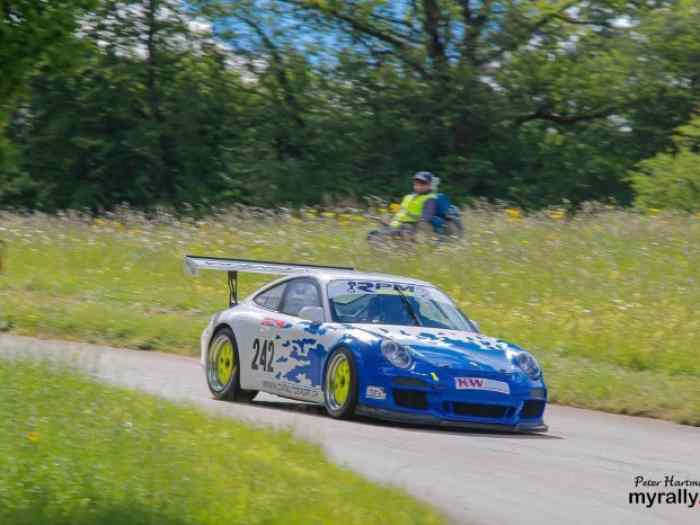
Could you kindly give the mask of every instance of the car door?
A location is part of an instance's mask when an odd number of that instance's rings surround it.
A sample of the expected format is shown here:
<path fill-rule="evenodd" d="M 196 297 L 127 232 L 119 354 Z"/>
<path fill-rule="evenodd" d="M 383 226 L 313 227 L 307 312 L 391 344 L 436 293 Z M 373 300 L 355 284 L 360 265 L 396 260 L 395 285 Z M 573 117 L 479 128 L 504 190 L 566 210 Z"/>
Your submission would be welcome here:
<path fill-rule="evenodd" d="M 288 282 L 285 281 L 259 292 L 253 299 L 252 307 L 244 315 L 245 321 L 236 335 L 239 348 L 239 354 L 241 361 L 241 384 L 242 388 L 258 390 L 266 390 L 264 383 L 274 371 L 274 362 L 279 341 L 277 327 L 280 323 L 279 307 Z"/>
<path fill-rule="evenodd" d="M 269 317 L 260 329 L 264 335 L 254 349 L 259 352 L 258 362 L 253 364 L 253 372 L 258 377 L 263 389 L 283 396 L 312 401 L 321 401 L 320 372 L 325 354 L 325 346 L 320 342 L 320 337 L 310 332 L 310 322 L 299 317 L 300 310 L 308 306 L 323 307 L 321 289 L 317 279 L 310 277 L 301 277 L 288 280 L 278 311 Z"/>

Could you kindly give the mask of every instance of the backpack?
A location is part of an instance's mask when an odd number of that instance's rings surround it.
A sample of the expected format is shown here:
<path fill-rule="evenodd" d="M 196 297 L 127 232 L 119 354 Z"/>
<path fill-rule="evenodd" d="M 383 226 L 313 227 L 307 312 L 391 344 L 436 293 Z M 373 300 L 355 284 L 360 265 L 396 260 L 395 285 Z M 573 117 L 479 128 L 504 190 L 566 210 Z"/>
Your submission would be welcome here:
<path fill-rule="evenodd" d="M 431 222 L 434 231 L 438 234 L 444 234 L 461 237 L 463 233 L 463 227 L 461 219 L 461 213 L 458 207 L 451 204 L 448 196 L 443 193 L 438 193 L 436 197 L 436 214 Z"/>
<path fill-rule="evenodd" d="M 442 193 L 437 193 L 436 198 L 436 215 L 446 220 L 452 206 L 450 201 L 446 194 Z"/>

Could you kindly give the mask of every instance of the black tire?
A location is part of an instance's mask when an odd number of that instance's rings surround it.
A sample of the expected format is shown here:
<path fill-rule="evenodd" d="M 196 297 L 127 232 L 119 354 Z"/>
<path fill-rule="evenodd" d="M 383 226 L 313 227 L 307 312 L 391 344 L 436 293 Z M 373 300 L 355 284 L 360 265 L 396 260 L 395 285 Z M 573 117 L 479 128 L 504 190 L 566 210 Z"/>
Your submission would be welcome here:
<path fill-rule="evenodd" d="M 206 378 L 209 389 L 215 399 L 242 402 L 250 402 L 259 393 L 254 390 L 244 390 L 240 388 L 240 370 L 241 364 L 235 337 L 232 330 L 226 326 L 217 330 L 210 341 L 206 359 Z"/>
<path fill-rule="evenodd" d="M 348 419 L 353 416 L 357 405 L 358 397 L 358 380 L 357 369 L 354 358 L 351 352 L 343 347 L 333 352 L 329 357 L 326 363 L 323 385 L 324 399 L 324 403 L 327 413 L 332 417 L 338 419 Z M 334 394 L 334 386 L 335 380 L 331 383 L 338 361 L 347 363 L 349 374 L 347 381 L 347 391 L 347 395 L 340 403 Z"/>

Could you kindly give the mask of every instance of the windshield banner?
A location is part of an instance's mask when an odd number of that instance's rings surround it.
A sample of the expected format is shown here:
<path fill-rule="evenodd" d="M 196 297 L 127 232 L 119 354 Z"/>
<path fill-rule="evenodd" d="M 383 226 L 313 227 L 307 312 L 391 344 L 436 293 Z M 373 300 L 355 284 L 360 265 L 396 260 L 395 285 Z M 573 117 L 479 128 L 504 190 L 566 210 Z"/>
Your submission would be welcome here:
<path fill-rule="evenodd" d="M 359 281 L 349 280 L 347 281 L 332 281 L 329 285 L 329 297 L 334 297 L 343 295 L 372 294 L 399 292 L 410 295 L 416 293 L 416 288 L 423 288 L 411 284 L 403 283 L 397 283 L 374 281 Z"/>

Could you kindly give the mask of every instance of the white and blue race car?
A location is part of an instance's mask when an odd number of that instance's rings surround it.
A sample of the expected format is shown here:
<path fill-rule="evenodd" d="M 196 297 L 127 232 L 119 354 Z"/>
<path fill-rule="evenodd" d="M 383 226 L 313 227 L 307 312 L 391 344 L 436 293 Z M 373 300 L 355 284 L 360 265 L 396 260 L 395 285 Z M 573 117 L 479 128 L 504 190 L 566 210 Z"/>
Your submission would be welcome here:
<path fill-rule="evenodd" d="M 543 418 L 548 393 L 539 364 L 532 355 L 518 346 L 480 334 L 477 324 L 464 315 L 448 296 L 427 282 L 384 274 L 359 272 L 348 268 L 191 256 L 185 256 L 186 271 L 193 275 L 204 269 L 228 272 L 230 307 L 214 315 L 201 336 L 201 359 L 210 391 L 217 400 L 250 401 L 261 391 L 323 405 L 332 418 L 348 418 L 356 414 L 401 422 L 536 432 L 547 431 Z M 244 272 L 283 275 L 246 298 L 238 302 L 238 274 Z"/>

